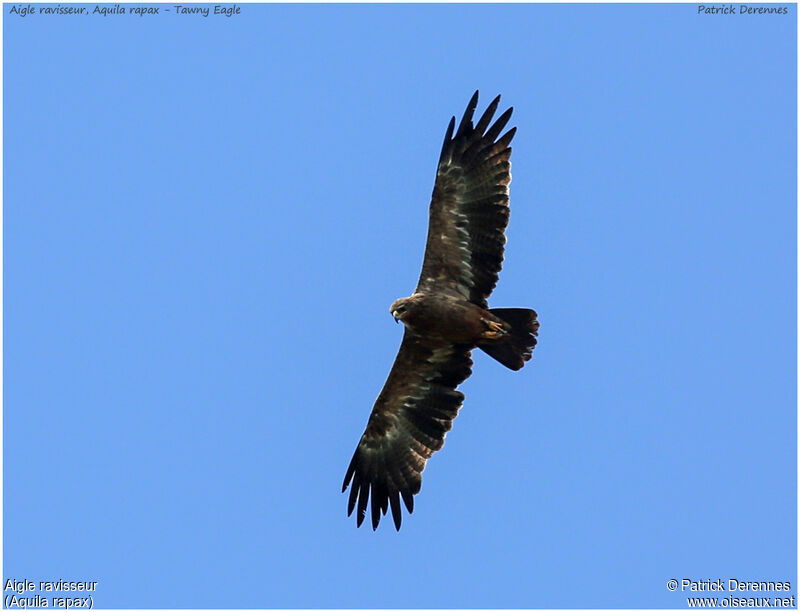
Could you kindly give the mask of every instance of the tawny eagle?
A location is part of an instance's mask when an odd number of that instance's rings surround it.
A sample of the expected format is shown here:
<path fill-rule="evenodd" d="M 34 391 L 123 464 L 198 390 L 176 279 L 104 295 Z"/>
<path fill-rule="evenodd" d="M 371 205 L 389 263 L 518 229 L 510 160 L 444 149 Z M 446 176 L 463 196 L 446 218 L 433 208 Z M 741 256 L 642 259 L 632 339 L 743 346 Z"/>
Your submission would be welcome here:
<path fill-rule="evenodd" d="M 357 526 L 362 525 L 370 499 L 373 530 L 390 506 L 396 529 L 401 528 L 401 497 L 409 513 L 413 512 L 413 496 L 419 492 L 427 459 L 441 448 L 465 397 L 455 388 L 471 375 L 471 351 L 477 346 L 509 369 L 519 370 L 531 356 L 539 327 L 536 311 L 528 309 L 488 309 L 487 299 L 496 285 L 503 260 L 506 228 L 509 221 L 510 143 L 517 128 L 511 128 L 500 137 L 514 110 L 510 107 L 490 126 L 501 97 L 497 95 L 474 126 L 473 117 L 479 96 L 476 90 L 456 130 L 454 116 L 448 125 L 440 157 L 430 206 L 427 242 L 420 279 L 413 295 L 394 301 L 389 310 L 396 320 L 405 324 L 405 333 L 391 372 L 374 406 L 367 425 L 344 478 L 343 492 L 351 485 L 348 506 L 348 517 L 357 506 Z"/>

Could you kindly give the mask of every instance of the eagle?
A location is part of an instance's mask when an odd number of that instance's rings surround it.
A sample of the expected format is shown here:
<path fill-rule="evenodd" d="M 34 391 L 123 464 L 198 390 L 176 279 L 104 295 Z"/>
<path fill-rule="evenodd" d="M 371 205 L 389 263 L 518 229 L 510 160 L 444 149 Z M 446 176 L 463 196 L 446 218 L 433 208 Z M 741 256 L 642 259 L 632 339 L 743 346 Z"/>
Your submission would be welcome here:
<path fill-rule="evenodd" d="M 342 492 L 350 486 L 347 513 L 349 517 L 357 506 L 356 522 L 360 528 L 370 504 L 373 531 L 390 507 L 395 527 L 399 531 L 402 519 L 401 498 L 409 513 L 413 512 L 414 497 L 421 489 L 422 473 L 431 454 L 443 447 L 445 436 L 463 403 L 464 395 L 456 388 L 471 375 L 471 351 L 477 347 L 511 370 L 518 370 L 530 359 L 536 343 L 539 325 L 536 311 L 523 308 L 489 308 L 487 300 L 496 285 L 504 256 L 505 232 L 509 220 L 510 144 L 516 130 L 515 126 L 500 136 L 514 109 L 510 108 L 491 123 L 501 98 L 498 94 L 473 126 L 473 118 L 478 102 L 479 91 L 474 93 L 456 130 L 454 117 L 450 118 L 438 164 L 430 208 L 427 240 L 420 279 L 412 296 L 396 300 L 389 309 L 396 322 L 404 323 L 404 336 L 390 374 L 372 409 L 368 423 L 346 472 Z"/>

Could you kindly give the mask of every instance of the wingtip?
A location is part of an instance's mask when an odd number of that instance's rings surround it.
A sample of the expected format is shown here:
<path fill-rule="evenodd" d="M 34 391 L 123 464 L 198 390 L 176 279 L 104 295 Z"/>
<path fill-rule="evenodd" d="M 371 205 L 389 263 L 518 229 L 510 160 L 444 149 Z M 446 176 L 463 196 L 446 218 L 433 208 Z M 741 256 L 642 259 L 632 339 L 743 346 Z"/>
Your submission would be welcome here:
<path fill-rule="evenodd" d="M 513 111 L 513 107 L 509 107 L 506 111 L 501 114 L 490 128 L 486 131 L 485 137 L 492 141 L 496 139 L 510 120 Z"/>
<path fill-rule="evenodd" d="M 402 514 L 399 507 L 393 508 L 392 515 L 393 522 L 395 529 L 399 532 L 402 522 Z"/>
<path fill-rule="evenodd" d="M 414 505 L 413 496 L 410 492 L 402 491 L 401 494 L 404 503 L 409 513 L 409 514 L 413 513 Z"/>
<path fill-rule="evenodd" d="M 497 140 L 510 150 L 510 144 L 514 137 L 517 130 L 517 126 L 511 128 L 500 138 Z"/>
<path fill-rule="evenodd" d="M 348 517 L 351 515 L 355 507 L 359 492 L 359 488 L 358 482 L 354 481 L 351 488 L 350 494 L 348 500 L 348 509 L 347 513 Z"/>
<path fill-rule="evenodd" d="M 468 103 L 456 133 L 456 138 L 462 135 L 472 128 L 472 118 L 477 107 L 479 92 L 477 89 Z"/>
<path fill-rule="evenodd" d="M 475 132 L 481 136 L 483 135 L 499 105 L 500 99 L 500 95 L 497 95 L 493 101 L 488 105 L 475 127 Z"/>
<path fill-rule="evenodd" d="M 440 154 L 440 161 L 444 159 L 449 149 L 449 146 L 452 140 L 456 120 L 455 116 L 452 116 L 447 128 L 442 147 Z"/>
<path fill-rule="evenodd" d="M 345 492 L 351 481 L 353 477 L 355 472 L 356 462 L 356 458 L 358 454 L 358 448 L 352 458 L 345 475 L 343 482 L 342 492 Z"/>

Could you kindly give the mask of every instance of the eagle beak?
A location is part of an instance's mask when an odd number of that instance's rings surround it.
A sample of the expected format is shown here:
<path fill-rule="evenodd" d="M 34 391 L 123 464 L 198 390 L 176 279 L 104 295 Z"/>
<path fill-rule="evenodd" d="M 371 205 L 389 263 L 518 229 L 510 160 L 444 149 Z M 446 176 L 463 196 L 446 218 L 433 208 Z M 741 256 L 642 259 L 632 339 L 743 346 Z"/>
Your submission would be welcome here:
<path fill-rule="evenodd" d="M 400 321 L 400 315 L 397 310 L 391 312 L 394 318 L 396 323 L 399 323 Z"/>

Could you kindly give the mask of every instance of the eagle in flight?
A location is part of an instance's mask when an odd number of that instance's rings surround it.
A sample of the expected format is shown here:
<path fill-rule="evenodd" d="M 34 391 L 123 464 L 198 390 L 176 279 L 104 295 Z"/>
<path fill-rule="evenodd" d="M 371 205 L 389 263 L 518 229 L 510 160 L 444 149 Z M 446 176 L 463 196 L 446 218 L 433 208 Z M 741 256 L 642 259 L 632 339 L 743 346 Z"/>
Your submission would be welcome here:
<path fill-rule="evenodd" d="M 430 209 L 427 242 L 419 283 L 412 296 L 396 300 L 389 309 L 396 321 L 404 323 L 405 333 L 391 372 L 375 403 L 367 425 L 345 475 L 342 492 L 351 486 L 348 503 L 348 517 L 357 506 L 357 526 L 362 525 L 369 503 L 373 529 L 377 529 L 381 517 L 391 507 L 395 528 L 401 529 L 401 497 L 409 513 L 413 512 L 413 496 L 419 492 L 427 459 L 443 446 L 445 437 L 465 398 L 456 388 L 471 375 L 471 352 L 476 346 L 511 370 L 519 370 L 531 356 L 539 327 L 536 311 L 521 308 L 489 309 L 487 299 L 496 285 L 503 260 L 506 228 L 509 220 L 510 143 L 517 128 L 511 128 L 501 136 L 514 108 L 510 108 L 491 123 L 501 97 L 497 95 L 474 126 L 473 119 L 479 96 L 475 91 L 456 130 L 454 116 L 448 125 L 437 169 Z"/>

